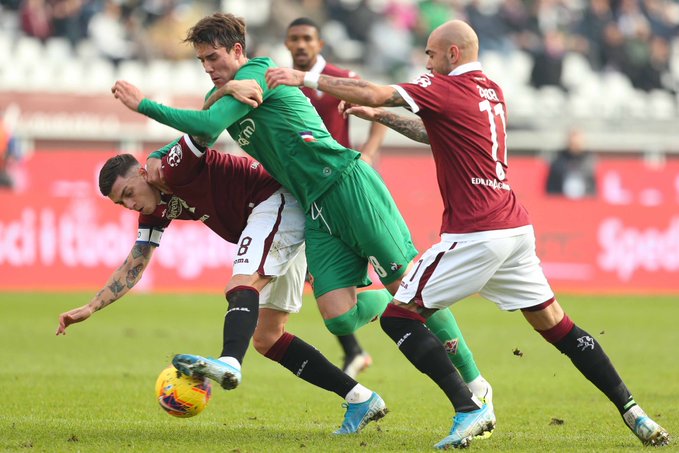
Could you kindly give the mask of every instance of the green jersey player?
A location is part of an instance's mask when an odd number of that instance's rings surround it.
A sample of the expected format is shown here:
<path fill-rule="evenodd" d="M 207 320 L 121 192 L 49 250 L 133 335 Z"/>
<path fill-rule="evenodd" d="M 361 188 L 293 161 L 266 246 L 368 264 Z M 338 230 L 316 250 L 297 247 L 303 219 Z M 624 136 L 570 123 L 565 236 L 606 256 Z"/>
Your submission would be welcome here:
<path fill-rule="evenodd" d="M 263 164 L 267 171 L 296 197 L 306 214 L 306 248 L 308 265 L 316 298 L 327 328 L 335 335 L 346 335 L 379 316 L 397 289 L 416 252 L 404 221 L 382 179 L 369 165 L 359 159 L 359 153 L 338 144 L 331 136 L 313 107 L 298 88 L 282 86 L 269 91 L 265 82 L 266 70 L 276 65 L 268 58 L 248 59 L 245 54 L 245 24 L 241 19 L 229 14 L 218 13 L 202 19 L 189 31 L 186 41 L 192 43 L 200 60 L 215 86 L 208 94 L 208 110 L 183 110 L 162 105 L 145 98 L 135 86 L 123 81 L 116 82 L 112 89 L 113 95 L 129 108 L 212 144 L 225 129 L 240 146 Z M 490 386 L 481 376 L 450 312 L 446 310 L 430 318 L 428 325 L 448 348 L 453 362 L 478 397 L 489 396 Z M 219 88 L 233 80 L 254 79 L 263 89 L 257 108 L 220 93 Z M 371 284 L 366 271 L 369 262 L 388 291 L 364 291 L 357 295 L 356 288 Z"/>

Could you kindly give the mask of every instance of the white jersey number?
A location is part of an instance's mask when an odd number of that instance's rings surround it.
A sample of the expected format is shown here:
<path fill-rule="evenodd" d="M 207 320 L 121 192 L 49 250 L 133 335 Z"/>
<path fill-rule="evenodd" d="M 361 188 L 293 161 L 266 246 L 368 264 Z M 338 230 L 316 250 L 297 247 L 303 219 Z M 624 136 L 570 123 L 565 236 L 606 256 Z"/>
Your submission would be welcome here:
<path fill-rule="evenodd" d="M 496 169 L 497 176 L 499 180 L 504 180 L 506 176 L 503 165 L 507 166 L 506 131 L 506 122 L 504 109 L 502 104 L 498 103 L 493 106 L 489 100 L 485 99 L 479 103 L 479 108 L 481 112 L 486 112 L 488 117 L 492 144 L 491 156 L 497 164 Z M 500 128 L 502 140 L 498 140 L 498 128 Z"/>

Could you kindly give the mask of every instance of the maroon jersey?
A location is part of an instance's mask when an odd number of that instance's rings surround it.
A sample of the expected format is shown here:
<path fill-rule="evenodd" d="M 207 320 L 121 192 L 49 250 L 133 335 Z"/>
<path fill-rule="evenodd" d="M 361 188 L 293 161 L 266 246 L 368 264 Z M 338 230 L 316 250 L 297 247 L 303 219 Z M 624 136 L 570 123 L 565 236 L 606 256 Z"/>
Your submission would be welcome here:
<path fill-rule="evenodd" d="M 160 233 L 173 219 L 192 220 L 199 220 L 228 242 L 236 243 L 246 225 L 248 217 L 255 206 L 270 197 L 281 185 L 271 177 L 258 162 L 246 157 L 239 157 L 196 146 L 188 136 L 184 136 L 162 159 L 163 174 L 167 184 L 172 190 L 172 195 L 163 195 L 161 203 L 153 214 L 149 215 L 140 214 L 138 240 L 158 244 Z"/>
<path fill-rule="evenodd" d="M 331 95 L 318 90 L 306 87 L 301 87 L 302 91 L 309 99 L 311 103 L 316 109 L 323 121 L 331 136 L 343 146 L 352 149 L 349 138 L 349 118 L 343 118 L 337 109 L 341 100 Z M 359 77 L 352 71 L 342 69 L 327 63 L 323 57 L 319 55 L 316 63 L 310 72 L 337 77 L 358 79 Z"/>
<path fill-rule="evenodd" d="M 507 175 L 508 166 L 506 143 L 506 113 L 503 93 L 499 86 L 485 76 L 479 63 L 471 63 L 459 67 L 449 75 L 423 75 L 412 83 L 394 85 L 413 111 L 422 119 L 428 135 L 436 166 L 438 182 L 444 205 L 441 233 L 468 233 L 515 228 L 530 224 L 527 212 L 517 199 L 511 188 Z"/>

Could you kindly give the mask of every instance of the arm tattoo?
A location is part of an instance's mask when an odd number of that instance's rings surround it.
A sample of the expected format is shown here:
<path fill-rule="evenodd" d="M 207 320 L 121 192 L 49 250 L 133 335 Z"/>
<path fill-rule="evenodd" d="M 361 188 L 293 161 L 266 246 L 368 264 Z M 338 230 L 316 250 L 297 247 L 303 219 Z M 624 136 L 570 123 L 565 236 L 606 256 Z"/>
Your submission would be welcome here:
<path fill-rule="evenodd" d="M 405 101 L 398 91 L 394 90 L 394 91 L 391 97 L 385 101 L 384 106 L 390 107 L 403 106 L 407 105 Z"/>
<path fill-rule="evenodd" d="M 114 295 L 117 298 L 120 292 L 124 289 L 124 285 L 118 280 L 116 280 L 108 287 Z"/>
<path fill-rule="evenodd" d="M 376 119 L 380 123 L 389 127 L 411 139 L 424 144 L 429 144 L 429 139 L 421 119 L 417 118 L 407 118 L 384 110 Z"/>
<path fill-rule="evenodd" d="M 135 244 L 131 252 L 132 255 L 134 259 L 136 259 L 142 257 L 147 258 L 150 256 L 151 246 L 148 244 Z"/>
<path fill-rule="evenodd" d="M 139 264 L 127 271 L 126 281 L 127 287 L 131 289 L 136 283 L 142 271 L 144 266 L 141 264 Z"/>

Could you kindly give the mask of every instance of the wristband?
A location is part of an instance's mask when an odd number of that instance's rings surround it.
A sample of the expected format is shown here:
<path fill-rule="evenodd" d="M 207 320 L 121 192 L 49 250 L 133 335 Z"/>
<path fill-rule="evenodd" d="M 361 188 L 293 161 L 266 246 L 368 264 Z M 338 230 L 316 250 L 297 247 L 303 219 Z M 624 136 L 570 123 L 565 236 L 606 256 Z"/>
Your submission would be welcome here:
<path fill-rule="evenodd" d="M 318 89 L 318 84 L 320 76 L 320 74 L 318 73 L 306 72 L 304 76 L 303 86 L 314 89 Z"/>

